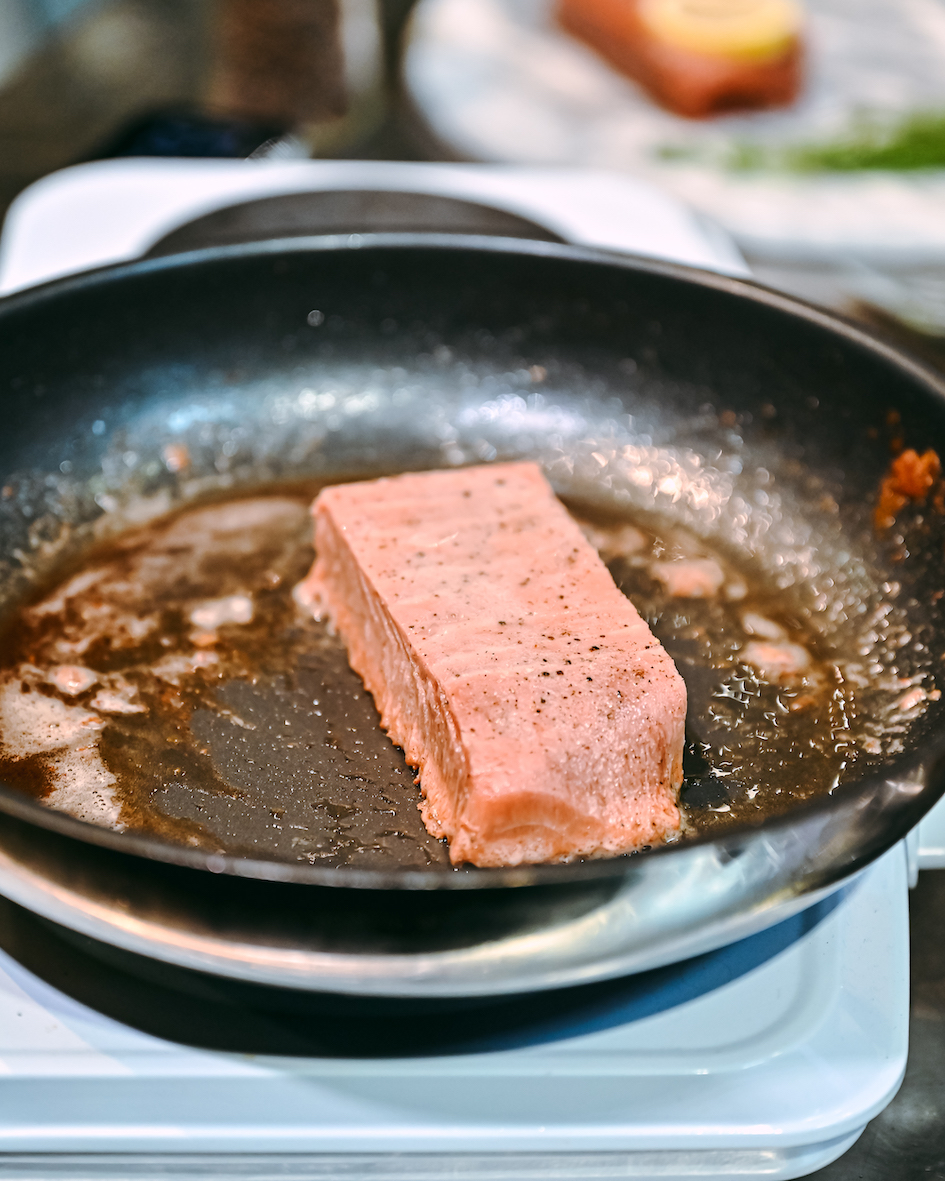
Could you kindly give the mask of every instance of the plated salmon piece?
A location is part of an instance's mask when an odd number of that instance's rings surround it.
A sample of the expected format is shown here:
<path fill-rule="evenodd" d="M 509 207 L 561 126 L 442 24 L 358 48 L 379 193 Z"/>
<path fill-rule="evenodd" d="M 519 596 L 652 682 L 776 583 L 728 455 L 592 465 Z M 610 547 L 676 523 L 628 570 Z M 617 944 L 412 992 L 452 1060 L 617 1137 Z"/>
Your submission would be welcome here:
<path fill-rule="evenodd" d="M 662 105 L 683 116 L 701 118 L 737 109 L 786 105 L 796 100 L 802 81 L 802 18 L 795 0 L 557 0 L 557 19 L 564 29 L 588 44 L 615 67 L 636 80 Z"/>
<path fill-rule="evenodd" d="M 415 474 L 324 489 L 313 505 L 317 559 L 297 597 L 333 622 L 348 647 L 349 661 L 375 699 L 384 728 L 419 773 L 422 818 L 431 834 L 448 839 L 453 864 L 505 866 L 620 854 L 662 841 L 680 825 L 676 799 L 681 781 L 686 692 L 681 676 L 534 464 L 524 463 Z"/>

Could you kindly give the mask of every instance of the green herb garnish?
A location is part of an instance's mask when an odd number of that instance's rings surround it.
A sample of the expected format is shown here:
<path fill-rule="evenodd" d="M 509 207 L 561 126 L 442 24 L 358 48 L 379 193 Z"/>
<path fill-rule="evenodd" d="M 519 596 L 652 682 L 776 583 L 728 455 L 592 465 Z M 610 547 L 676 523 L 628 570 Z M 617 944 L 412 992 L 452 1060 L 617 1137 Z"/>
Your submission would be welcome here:
<path fill-rule="evenodd" d="M 852 137 L 829 144 L 791 148 L 785 152 L 784 162 L 792 171 L 809 172 L 845 172 L 869 170 L 907 171 L 945 167 L 945 113 L 915 113 L 890 128 L 863 127 Z"/>
<path fill-rule="evenodd" d="M 861 116 L 846 134 L 832 142 L 774 147 L 745 140 L 738 141 L 721 150 L 681 144 L 663 144 L 654 150 L 657 158 L 670 163 L 713 163 L 731 172 L 765 172 L 805 174 L 875 171 L 913 171 L 945 168 L 945 112 L 915 112 L 894 123 L 884 123 Z"/>

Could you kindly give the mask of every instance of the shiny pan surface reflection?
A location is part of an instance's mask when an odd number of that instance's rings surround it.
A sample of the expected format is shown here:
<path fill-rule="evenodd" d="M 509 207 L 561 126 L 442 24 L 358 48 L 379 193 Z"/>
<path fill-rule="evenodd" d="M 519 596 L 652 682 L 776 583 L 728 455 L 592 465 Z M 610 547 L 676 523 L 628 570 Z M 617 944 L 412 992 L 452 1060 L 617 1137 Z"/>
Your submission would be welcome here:
<path fill-rule="evenodd" d="M 629 594 L 681 644 L 675 655 L 691 683 L 690 824 L 683 842 L 629 858 L 506 870 L 450 870 L 435 847 L 375 833 L 347 862 L 332 852 L 353 824 L 325 787 L 349 775 L 347 796 L 363 794 L 372 777 L 333 741 L 315 768 L 328 811 L 293 844 L 269 796 L 303 791 L 296 763 L 246 755 L 249 729 L 288 722 L 300 746 L 319 723 L 298 709 L 283 670 L 255 697 L 249 667 L 236 670 L 192 724 L 247 806 L 218 806 L 218 840 L 180 838 L 202 822 L 184 780 L 169 772 L 147 789 L 167 827 L 142 825 L 119 788 L 100 777 L 97 814 L 71 771 L 31 795 L 11 772 L 0 805 L 9 818 L 0 841 L 0 889 L 18 902 L 88 935 L 182 965 L 262 982 L 341 992 L 400 995 L 481 995 L 600 979 L 681 959 L 769 925 L 842 881 L 906 833 L 945 787 L 936 681 L 945 644 L 935 596 L 940 589 L 943 522 L 932 506 L 907 505 L 892 529 L 876 533 L 872 510 L 894 446 L 943 449 L 945 410 L 939 379 L 859 330 L 747 283 L 550 244 L 398 235 L 361 238 L 358 249 L 329 238 L 234 247 L 144 262 L 62 282 L 6 300 L 0 313 L 0 377 L 15 414 L 1 445 L 0 588 L 7 613 L 95 547 L 121 546 L 141 526 L 192 505 L 234 497 L 297 499 L 303 487 L 386 472 L 526 457 L 540 460 L 559 494 L 599 531 L 630 520 L 651 540 L 647 569 L 611 555 Z M 796 698 L 767 701 L 744 670 L 730 676 L 706 638 L 716 624 L 666 599 L 650 572 L 668 555 L 665 539 L 716 554 L 731 586 L 761 587 L 787 624 L 802 630 L 830 681 L 827 740 L 785 745 L 776 712 Z M 317 702 L 348 670 L 308 669 L 303 695 Z M 747 736 L 771 753 L 771 776 L 745 774 Z"/>

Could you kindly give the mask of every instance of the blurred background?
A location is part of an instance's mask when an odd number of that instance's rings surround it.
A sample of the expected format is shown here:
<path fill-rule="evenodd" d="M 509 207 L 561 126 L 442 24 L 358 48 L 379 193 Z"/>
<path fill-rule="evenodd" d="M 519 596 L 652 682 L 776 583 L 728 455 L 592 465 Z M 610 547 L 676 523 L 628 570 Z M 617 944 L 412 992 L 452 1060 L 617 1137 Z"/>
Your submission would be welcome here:
<path fill-rule="evenodd" d="M 607 10 L 608 0 L 487 0 L 0 0 L 0 213 L 32 181 L 75 162 L 119 156 L 334 158 L 474 161 L 603 168 L 627 172 L 672 192 L 730 233 L 761 281 L 876 323 L 930 359 L 945 364 L 945 2 L 941 0 L 807 0 L 791 62 L 792 80 L 772 102 L 720 103 L 692 118 L 653 73 L 608 51 L 606 35 L 581 26 L 582 13 Z"/>
<path fill-rule="evenodd" d="M 9 0 L 0 0 L 0 200 L 4 209 L 23 187 L 46 173 L 79 161 L 113 155 L 245 156 L 266 139 L 300 128 L 305 136 L 304 154 L 343 156 L 356 153 L 395 158 L 427 158 L 427 153 L 404 142 L 392 101 L 396 85 L 400 38 L 414 0 L 346 0 L 339 4 L 305 0 Z"/>

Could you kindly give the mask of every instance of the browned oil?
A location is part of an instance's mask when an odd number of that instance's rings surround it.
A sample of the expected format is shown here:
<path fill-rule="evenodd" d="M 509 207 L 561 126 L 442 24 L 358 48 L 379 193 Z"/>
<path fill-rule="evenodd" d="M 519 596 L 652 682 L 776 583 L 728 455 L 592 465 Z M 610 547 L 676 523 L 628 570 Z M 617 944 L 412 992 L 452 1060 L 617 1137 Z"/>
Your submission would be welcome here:
<path fill-rule="evenodd" d="M 83 563 L 21 610 L 10 624 L 0 676 L 7 717 L 65 718 L 63 725 L 80 727 L 65 757 L 55 741 L 18 737 L 5 722 L 0 778 L 11 787 L 101 823 L 213 851 L 335 866 L 448 865 L 447 849 L 422 827 L 413 772 L 381 730 L 373 702 L 349 667 L 340 641 L 296 607 L 291 591 L 313 562 L 309 505 L 316 488 L 309 487 L 193 508 L 131 532 L 87 555 Z M 681 795 L 691 833 L 710 832 L 781 811 L 797 799 L 831 791 L 851 759 L 853 702 L 832 659 L 804 632 L 783 596 L 758 582 L 747 586 L 720 555 L 728 590 L 704 599 L 671 599 L 651 573 L 653 561 L 693 554 L 692 538 L 640 530 L 632 547 L 621 548 L 619 522 L 597 520 L 594 535 L 614 576 L 673 656 L 686 680 L 690 698 L 687 780 Z M 763 616 L 810 649 L 814 660 L 803 676 L 781 683 L 767 683 L 738 658 L 747 638 L 742 621 L 747 610 Z M 252 602 L 252 620 L 203 628 L 190 619 L 196 610 L 230 596 Z M 89 670 L 97 682 L 75 693 L 58 688 L 52 673 L 62 666 Z M 82 775 L 97 783 L 99 815 L 82 810 Z M 112 694 L 137 712 L 103 712 L 101 693 Z"/>
<path fill-rule="evenodd" d="M 769 585 L 760 573 L 751 574 L 724 552 L 676 528 L 658 534 L 634 524 L 640 543 L 626 553 L 619 541 L 627 520 L 594 515 L 578 509 L 578 516 L 593 523 L 591 539 L 597 542 L 617 585 L 630 599 L 672 657 L 688 688 L 687 743 L 684 758 L 685 779 L 680 796 L 690 835 L 703 835 L 783 813 L 799 800 L 830 793 L 862 755 L 857 736 L 857 701 L 843 671 L 844 653 L 832 651 L 824 639 L 804 624 L 805 612 L 787 594 Z M 797 675 L 769 679 L 741 658 L 746 645 L 757 637 L 746 631 L 745 620 L 755 617 L 775 625 L 787 643 L 801 645 L 810 655 L 810 665 Z M 672 597 L 652 574 L 654 562 L 685 561 L 697 557 L 711 557 L 726 576 L 720 591 L 704 598 Z"/>
<path fill-rule="evenodd" d="M 54 609 L 67 579 L 20 613 L 9 632 L 4 663 L 7 682 L 26 669 L 33 693 L 60 698 L 73 710 L 93 711 L 97 692 L 115 684 L 143 712 L 109 716 L 97 736 L 98 752 L 111 775 L 122 827 L 209 850 L 339 865 L 449 863 L 445 847 L 426 833 L 417 810 L 414 774 L 380 729 L 374 704 L 348 666 L 342 643 L 296 608 L 290 592 L 312 564 L 310 504 L 313 488 L 284 495 L 253 498 L 193 509 L 129 534 L 89 555 L 79 574 L 100 573 L 95 582 Z M 189 618 L 196 604 L 232 595 L 249 596 L 255 609 L 251 623 L 224 623 L 212 634 L 200 634 Z M 14 757 L 7 735 L 4 782 L 48 800 L 54 783 L 47 756 Z M 41 671 L 72 664 L 95 671 L 101 679 L 82 693 L 67 696 L 39 678 Z M 174 669 L 196 657 L 204 667 Z"/>

